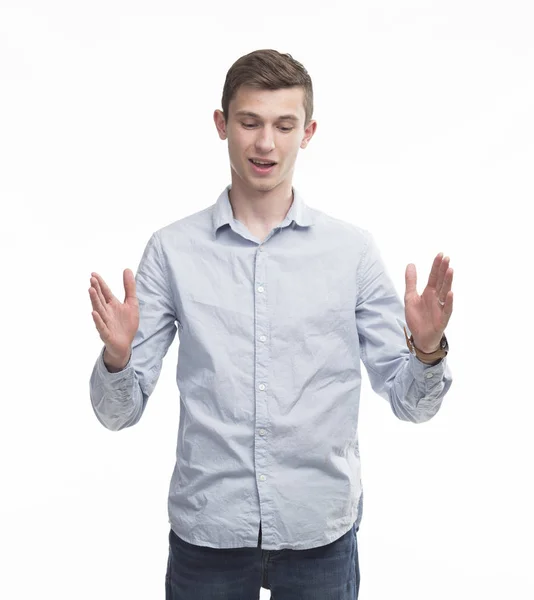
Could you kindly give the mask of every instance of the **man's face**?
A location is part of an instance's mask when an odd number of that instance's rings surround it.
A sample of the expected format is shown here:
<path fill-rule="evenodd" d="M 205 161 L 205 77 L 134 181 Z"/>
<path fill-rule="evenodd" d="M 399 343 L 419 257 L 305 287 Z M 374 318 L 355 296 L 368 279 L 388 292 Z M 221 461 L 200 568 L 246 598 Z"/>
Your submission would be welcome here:
<path fill-rule="evenodd" d="M 315 131 L 317 122 L 313 121 L 304 130 L 305 112 L 303 102 L 305 90 L 301 87 L 287 88 L 276 90 L 261 90 L 241 85 L 229 106 L 228 122 L 225 123 L 222 112 L 218 110 L 214 112 L 214 119 L 221 139 L 228 139 L 228 146 L 233 182 L 236 177 L 247 187 L 257 191 L 269 192 L 286 180 L 291 180 L 299 148 L 305 148 Z M 260 161 L 275 162 L 274 166 L 261 167 L 253 163 L 253 160 Z"/>

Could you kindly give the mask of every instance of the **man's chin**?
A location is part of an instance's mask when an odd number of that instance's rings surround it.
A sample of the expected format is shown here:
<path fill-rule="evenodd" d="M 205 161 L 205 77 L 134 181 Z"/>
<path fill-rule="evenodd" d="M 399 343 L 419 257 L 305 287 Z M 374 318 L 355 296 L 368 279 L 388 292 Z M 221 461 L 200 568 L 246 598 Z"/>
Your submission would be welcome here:
<path fill-rule="evenodd" d="M 251 187 L 257 191 L 263 192 L 267 192 L 272 190 L 278 186 L 282 182 L 277 179 L 264 180 L 250 179 L 249 182 Z"/>
<path fill-rule="evenodd" d="M 264 177 L 266 178 L 257 177 L 243 176 L 243 174 L 239 174 L 239 178 L 243 186 L 243 184 L 248 188 L 256 192 L 268 192 L 274 189 L 280 185 L 284 181 L 277 177 Z M 238 173 L 233 173 L 236 175 Z"/>

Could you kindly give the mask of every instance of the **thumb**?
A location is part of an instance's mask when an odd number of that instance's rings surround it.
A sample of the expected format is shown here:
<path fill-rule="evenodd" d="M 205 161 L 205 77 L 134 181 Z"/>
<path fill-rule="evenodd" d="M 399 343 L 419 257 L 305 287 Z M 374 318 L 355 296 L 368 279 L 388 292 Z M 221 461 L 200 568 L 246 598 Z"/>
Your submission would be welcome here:
<path fill-rule="evenodd" d="M 125 269 L 123 273 L 123 278 L 125 293 L 125 304 L 130 298 L 130 301 L 136 299 L 136 284 L 135 279 L 133 273 L 130 269 Z"/>
<path fill-rule="evenodd" d="M 415 264 L 411 263 L 407 265 L 405 273 L 406 291 L 406 296 L 414 294 L 417 294 L 417 286 L 416 288 L 417 280 L 417 274 Z"/>

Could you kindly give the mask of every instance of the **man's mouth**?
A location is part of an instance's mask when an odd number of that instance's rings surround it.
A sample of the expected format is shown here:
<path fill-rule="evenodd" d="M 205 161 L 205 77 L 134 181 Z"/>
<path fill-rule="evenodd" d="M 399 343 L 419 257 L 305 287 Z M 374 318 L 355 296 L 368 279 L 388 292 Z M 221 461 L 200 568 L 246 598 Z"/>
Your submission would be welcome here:
<path fill-rule="evenodd" d="M 267 173 L 271 171 L 277 163 L 273 161 L 262 161 L 254 159 L 249 159 L 252 165 L 254 170 L 259 173 Z"/>

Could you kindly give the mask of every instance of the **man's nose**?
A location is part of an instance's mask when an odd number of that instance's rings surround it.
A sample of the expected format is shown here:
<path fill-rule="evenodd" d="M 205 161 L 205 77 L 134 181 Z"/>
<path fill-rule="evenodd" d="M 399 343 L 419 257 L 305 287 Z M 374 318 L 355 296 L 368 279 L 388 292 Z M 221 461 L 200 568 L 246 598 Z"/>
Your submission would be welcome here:
<path fill-rule="evenodd" d="M 259 130 L 258 138 L 257 136 L 256 141 L 256 146 L 259 151 L 264 152 L 268 152 L 274 148 L 274 136 L 272 130 L 266 127 Z"/>

